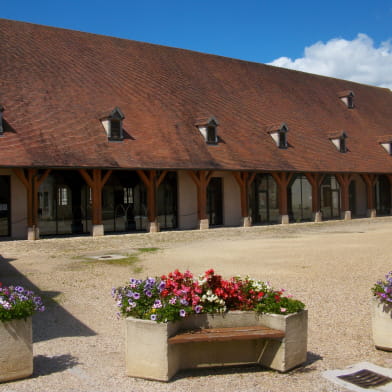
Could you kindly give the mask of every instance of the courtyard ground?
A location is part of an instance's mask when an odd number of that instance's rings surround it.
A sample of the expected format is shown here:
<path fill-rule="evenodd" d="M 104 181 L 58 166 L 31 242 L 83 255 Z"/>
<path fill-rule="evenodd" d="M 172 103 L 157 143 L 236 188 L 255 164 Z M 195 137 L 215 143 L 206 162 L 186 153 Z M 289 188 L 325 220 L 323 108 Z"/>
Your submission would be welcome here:
<path fill-rule="evenodd" d="M 322 371 L 348 367 L 359 362 L 368 361 L 380 366 L 392 368 L 392 353 L 375 350 L 371 340 L 370 300 L 371 296 L 370 287 L 392 269 L 392 217 L 369 219 L 242 228 L 222 228 L 205 231 L 184 231 L 106 236 L 98 238 L 84 237 L 46 239 L 38 241 L 0 241 L 0 280 L 5 284 L 21 284 L 40 292 L 47 306 L 46 312 L 34 316 L 34 374 L 30 379 L 0 384 L 0 392 L 74 392 L 203 391 L 318 392 L 347 391 L 322 378 Z M 306 303 L 309 315 L 308 359 L 305 365 L 286 374 L 253 367 L 240 367 L 223 370 L 198 370 L 179 373 L 170 384 L 125 377 L 124 367 L 124 322 L 116 317 L 116 308 L 111 295 L 111 288 L 122 285 L 132 276 L 140 278 L 168 273 L 176 268 L 182 271 L 189 269 L 197 275 L 212 267 L 223 276 L 242 275 L 269 281 L 277 288 L 285 288 L 297 298 Z M 89 256 L 124 254 L 126 259 L 114 261 L 109 259 L 97 260 Z"/>

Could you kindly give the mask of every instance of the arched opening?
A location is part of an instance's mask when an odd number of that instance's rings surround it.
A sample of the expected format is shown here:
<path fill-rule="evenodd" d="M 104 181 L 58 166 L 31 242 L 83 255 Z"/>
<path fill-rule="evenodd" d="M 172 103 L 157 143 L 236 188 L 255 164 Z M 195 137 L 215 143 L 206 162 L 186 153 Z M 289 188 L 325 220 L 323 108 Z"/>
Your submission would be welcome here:
<path fill-rule="evenodd" d="M 146 189 L 136 172 L 126 171 L 115 171 L 111 176 L 105 185 L 102 191 L 102 221 L 105 232 L 126 232 L 144 230 L 147 228 L 147 202 Z"/>
<path fill-rule="evenodd" d="M 90 232 L 91 227 L 91 192 L 80 175 L 71 170 L 67 171 L 53 170 L 41 185 L 38 192 L 38 222 L 41 235 L 81 234 Z"/>
<path fill-rule="evenodd" d="M 305 175 L 299 174 L 293 177 L 293 179 L 288 189 L 288 209 L 289 213 L 290 221 L 296 222 L 307 221 L 311 221 L 313 217 L 312 208 L 312 190 L 311 185 Z"/>
<path fill-rule="evenodd" d="M 340 188 L 339 184 L 335 176 L 331 175 L 326 175 L 321 186 L 321 210 L 323 219 L 339 219 L 341 214 Z"/>
<path fill-rule="evenodd" d="M 257 174 L 252 183 L 249 198 L 250 215 L 254 224 L 270 224 L 279 222 L 280 216 L 278 202 L 278 188 L 276 183 L 271 174 Z"/>

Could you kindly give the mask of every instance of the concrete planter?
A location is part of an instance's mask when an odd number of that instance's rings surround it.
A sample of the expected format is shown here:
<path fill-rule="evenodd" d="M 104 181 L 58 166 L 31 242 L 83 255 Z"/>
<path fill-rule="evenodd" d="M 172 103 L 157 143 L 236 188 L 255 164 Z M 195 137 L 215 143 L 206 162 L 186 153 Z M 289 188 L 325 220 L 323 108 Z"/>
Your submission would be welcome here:
<path fill-rule="evenodd" d="M 33 373 L 33 355 L 32 332 L 32 320 L 30 316 L 28 319 L 15 320 L 0 322 L 0 340 L 1 344 L 0 355 L 0 382 L 15 380 L 28 377 Z"/>
<path fill-rule="evenodd" d="M 131 317 L 126 319 L 126 374 L 130 376 L 163 381 L 169 381 L 179 370 L 213 366 L 226 366 L 242 364 L 258 364 L 281 372 L 285 372 L 305 362 L 307 357 L 307 310 L 298 313 L 287 315 L 266 314 L 258 315 L 254 312 L 247 312 L 235 311 L 224 314 L 212 314 L 192 315 L 181 321 L 165 323 L 157 323 L 152 321 L 136 319 Z M 285 338 L 273 340 L 259 339 L 224 342 L 209 342 L 169 345 L 166 340 L 181 330 L 190 330 L 200 328 L 215 328 L 251 326 L 263 325 L 275 329 L 285 331 Z"/>
<path fill-rule="evenodd" d="M 379 300 L 377 298 L 373 298 L 372 303 L 372 324 L 373 340 L 376 348 L 388 351 L 392 351 L 392 304 L 387 304 L 383 303 Z"/>

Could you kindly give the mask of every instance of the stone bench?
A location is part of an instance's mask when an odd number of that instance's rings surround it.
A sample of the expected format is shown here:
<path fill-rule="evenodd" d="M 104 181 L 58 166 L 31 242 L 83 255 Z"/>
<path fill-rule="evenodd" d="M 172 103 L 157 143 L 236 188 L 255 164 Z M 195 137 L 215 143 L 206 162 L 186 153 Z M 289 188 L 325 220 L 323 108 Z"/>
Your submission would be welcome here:
<path fill-rule="evenodd" d="M 254 312 L 244 312 L 236 311 L 221 315 L 204 314 L 191 316 L 177 322 L 157 323 L 152 321 L 130 318 L 126 318 L 126 372 L 128 376 L 164 381 L 168 381 L 180 370 L 207 367 L 256 364 L 276 370 L 280 372 L 285 372 L 305 362 L 307 355 L 307 310 L 285 316 L 281 315 L 269 314 L 258 315 Z"/>

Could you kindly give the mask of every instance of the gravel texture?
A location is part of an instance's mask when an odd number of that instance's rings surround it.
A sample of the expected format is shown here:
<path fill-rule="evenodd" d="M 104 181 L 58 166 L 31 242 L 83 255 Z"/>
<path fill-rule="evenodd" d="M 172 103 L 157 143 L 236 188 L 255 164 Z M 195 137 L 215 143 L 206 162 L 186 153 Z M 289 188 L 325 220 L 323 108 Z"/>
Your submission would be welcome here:
<path fill-rule="evenodd" d="M 22 284 L 41 293 L 47 306 L 47 311 L 34 317 L 34 374 L 30 379 L 0 384 L 0 392 L 60 392 L 219 391 L 323 392 L 345 391 L 322 377 L 322 371 L 347 367 L 359 362 L 366 361 L 392 369 L 392 353 L 375 350 L 371 340 L 370 300 L 371 296 L 370 287 L 392 269 L 392 217 L 371 219 L 243 228 L 222 228 L 205 231 L 176 231 L 151 234 L 136 234 L 109 236 L 97 238 L 83 237 L 47 239 L 36 241 L 16 241 L 0 242 L 0 280 L 5 284 Z M 305 365 L 286 374 L 253 367 L 201 370 L 182 372 L 169 384 L 125 377 L 124 368 L 124 323 L 116 317 L 116 308 L 111 295 L 111 288 L 125 283 L 130 276 L 143 278 L 169 272 L 176 268 L 191 269 L 196 275 L 211 267 L 226 277 L 234 275 L 247 275 L 269 281 L 277 288 L 284 287 L 292 294 L 306 303 L 309 314 L 308 360 Z M 107 259 L 96 260 L 88 256 L 126 254 L 126 259 L 116 261 Z M 141 252 L 139 248 L 158 248 L 158 250 Z"/>

